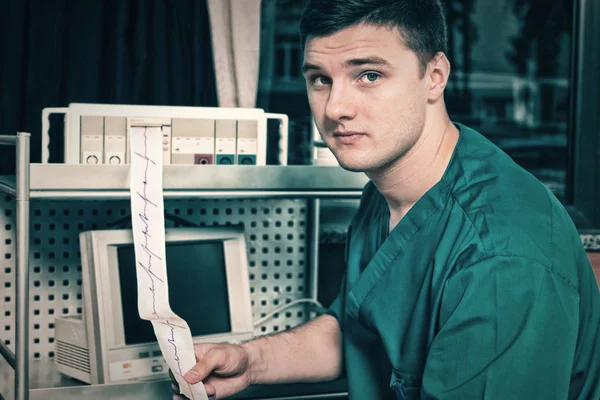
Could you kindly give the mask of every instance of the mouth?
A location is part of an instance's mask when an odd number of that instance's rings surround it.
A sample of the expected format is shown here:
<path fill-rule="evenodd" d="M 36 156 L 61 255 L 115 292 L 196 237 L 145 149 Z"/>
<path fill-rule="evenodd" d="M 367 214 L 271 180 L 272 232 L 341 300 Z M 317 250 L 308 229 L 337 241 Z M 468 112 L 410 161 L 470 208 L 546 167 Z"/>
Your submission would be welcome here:
<path fill-rule="evenodd" d="M 354 144 L 366 135 L 365 133 L 359 132 L 350 131 L 346 131 L 344 132 L 335 132 L 334 131 L 333 136 L 338 143 L 343 144 Z"/>

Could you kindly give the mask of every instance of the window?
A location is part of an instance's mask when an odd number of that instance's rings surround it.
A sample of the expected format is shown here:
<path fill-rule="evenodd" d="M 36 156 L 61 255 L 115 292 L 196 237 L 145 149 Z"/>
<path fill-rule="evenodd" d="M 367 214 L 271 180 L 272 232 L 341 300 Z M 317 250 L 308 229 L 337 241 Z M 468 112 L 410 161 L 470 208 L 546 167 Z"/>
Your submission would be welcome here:
<path fill-rule="evenodd" d="M 475 128 L 509 154 L 514 160 L 540 179 L 566 205 L 579 229 L 600 227 L 599 145 L 600 125 L 598 49 L 599 44 L 600 6 L 599 2 L 584 0 L 448 0 L 443 2 L 447 16 L 449 40 L 448 57 L 453 67 L 445 96 L 447 107 L 452 119 Z M 310 163 L 310 112 L 306 98 L 305 84 L 298 67 L 302 61 L 302 51 L 297 32 L 299 19 L 306 1 L 277 0 L 272 4 L 274 15 L 274 73 L 267 91 L 258 96 L 264 100 L 259 106 L 274 112 L 286 112 L 290 117 L 290 152 L 296 164 Z"/>
<path fill-rule="evenodd" d="M 448 2 L 446 9 L 449 39 L 448 56 L 453 66 L 446 92 L 446 103 L 452 119 L 473 127 L 502 148 L 516 161 L 539 178 L 564 202 L 566 197 L 567 153 L 567 136 L 569 116 L 569 68 L 570 60 L 573 4 L 560 0 L 537 1 L 505 0 L 495 2 L 465 0 Z"/>

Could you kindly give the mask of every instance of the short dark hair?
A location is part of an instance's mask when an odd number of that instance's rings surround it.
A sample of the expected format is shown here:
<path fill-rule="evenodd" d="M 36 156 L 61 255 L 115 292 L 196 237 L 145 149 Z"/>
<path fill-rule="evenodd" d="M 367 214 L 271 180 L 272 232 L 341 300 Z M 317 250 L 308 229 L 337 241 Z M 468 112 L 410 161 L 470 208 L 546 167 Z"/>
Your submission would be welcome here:
<path fill-rule="evenodd" d="M 300 33 L 303 47 L 310 36 L 326 36 L 361 23 L 378 26 L 397 27 L 406 46 L 416 54 L 420 61 L 421 72 L 423 76 L 428 62 L 439 52 L 447 52 L 447 30 L 444 12 L 440 0 L 310 0 L 302 16 L 300 23 Z"/>

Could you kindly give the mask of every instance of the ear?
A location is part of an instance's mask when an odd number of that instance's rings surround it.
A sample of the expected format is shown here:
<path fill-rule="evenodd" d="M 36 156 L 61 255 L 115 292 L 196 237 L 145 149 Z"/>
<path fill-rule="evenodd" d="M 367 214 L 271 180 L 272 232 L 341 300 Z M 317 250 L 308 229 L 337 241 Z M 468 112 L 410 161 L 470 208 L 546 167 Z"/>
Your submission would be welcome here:
<path fill-rule="evenodd" d="M 444 95 L 443 93 L 447 84 L 451 68 L 449 61 L 443 52 L 439 52 L 428 64 L 426 73 L 429 79 L 429 101 L 434 102 Z"/>

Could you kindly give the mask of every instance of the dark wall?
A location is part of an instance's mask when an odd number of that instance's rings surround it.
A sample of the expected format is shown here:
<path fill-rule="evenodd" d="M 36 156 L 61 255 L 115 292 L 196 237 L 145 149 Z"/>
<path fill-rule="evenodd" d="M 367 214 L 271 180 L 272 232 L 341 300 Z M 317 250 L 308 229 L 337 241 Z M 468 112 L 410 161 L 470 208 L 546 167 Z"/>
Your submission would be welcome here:
<path fill-rule="evenodd" d="M 84 0 L 21 0 L 0 2 L 0 135 L 14 135 L 18 130 L 32 133 L 31 162 L 41 162 L 41 114 L 44 107 L 64 107 L 73 102 L 152 105 L 217 106 L 217 102 L 208 17 L 206 2 L 193 0 L 162 1 L 158 0 Z M 14 148 L 0 146 L 0 174 L 14 174 Z"/>

